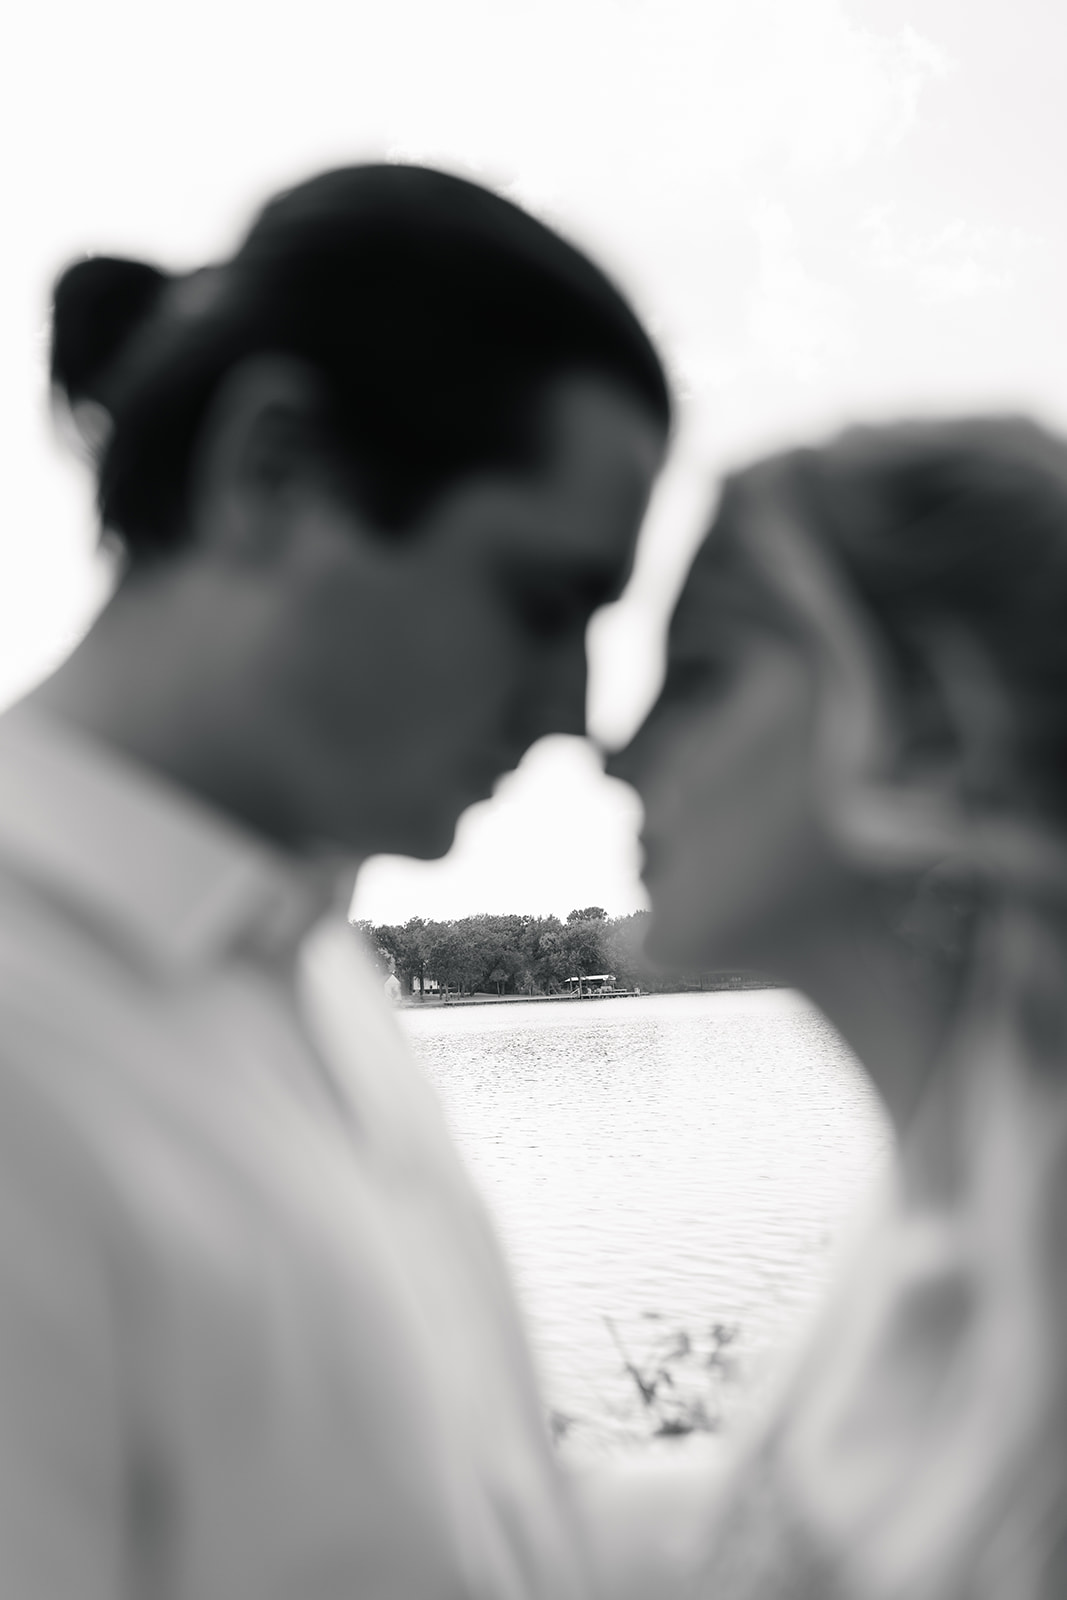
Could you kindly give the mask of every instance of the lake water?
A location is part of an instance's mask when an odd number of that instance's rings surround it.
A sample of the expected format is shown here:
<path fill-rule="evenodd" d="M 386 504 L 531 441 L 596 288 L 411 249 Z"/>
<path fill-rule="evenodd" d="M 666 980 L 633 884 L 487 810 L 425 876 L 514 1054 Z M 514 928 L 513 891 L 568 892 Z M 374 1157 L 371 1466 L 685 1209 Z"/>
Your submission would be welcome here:
<path fill-rule="evenodd" d="M 719 1436 L 742 1418 L 803 1331 L 826 1284 L 842 1234 L 885 1166 L 890 1138 L 880 1106 L 842 1042 L 823 1018 L 791 991 L 764 991 L 404 1010 L 402 1022 L 441 1095 L 456 1138 L 495 1216 L 523 1302 L 554 1426 L 566 1451 L 592 1454 L 644 1447 L 669 1436 Z"/>

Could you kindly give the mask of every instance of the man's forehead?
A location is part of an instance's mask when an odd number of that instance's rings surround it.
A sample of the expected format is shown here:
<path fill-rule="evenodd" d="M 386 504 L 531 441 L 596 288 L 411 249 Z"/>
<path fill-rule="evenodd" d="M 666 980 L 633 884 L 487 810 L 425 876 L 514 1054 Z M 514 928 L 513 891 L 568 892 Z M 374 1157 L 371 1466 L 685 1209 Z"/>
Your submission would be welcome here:
<path fill-rule="evenodd" d="M 583 384 L 561 388 L 551 448 L 539 467 L 476 476 L 461 483 L 446 500 L 438 527 L 446 548 L 498 571 L 525 572 L 542 579 L 617 587 L 630 572 L 637 536 L 663 448 L 663 430 L 635 404 L 609 391 L 598 410 L 598 390 Z"/>
<path fill-rule="evenodd" d="M 593 548 L 605 559 L 617 559 L 620 547 L 625 553 L 632 546 L 666 445 L 663 428 L 634 397 L 604 381 L 579 377 L 559 383 L 549 398 L 553 410 L 552 445 L 540 479 L 547 546 Z"/>

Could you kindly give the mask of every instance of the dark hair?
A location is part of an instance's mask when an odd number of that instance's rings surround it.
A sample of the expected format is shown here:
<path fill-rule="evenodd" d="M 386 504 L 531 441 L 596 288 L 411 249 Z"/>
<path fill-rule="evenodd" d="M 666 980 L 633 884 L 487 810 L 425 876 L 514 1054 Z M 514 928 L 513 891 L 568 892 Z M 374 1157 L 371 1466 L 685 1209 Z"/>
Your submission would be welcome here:
<path fill-rule="evenodd" d="M 662 368 L 647 336 L 618 290 L 578 251 L 507 200 L 457 177 L 415 166 L 367 165 L 324 173 L 270 201 L 231 261 L 175 278 L 140 263 L 95 257 L 69 267 L 55 287 L 52 378 L 75 412 L 88 401 L 106 413 L 106 436 L 98 453 L 99 505 L 104 527 L 119 534 L 132 558 L 155 553 L 181 541 L 186 477 L 198 426 L 215 386 L 232 363 L 257 350 L 285 351 L 311 362 L 327 380 L 332 434 L 352 469 L 362 503 L 385 528 L 400 529 L 453 480 L 479 468 L 526 464 L 537 450 L 532 404 L 547 381 L 566 372 L 586 370 L 617 379 L 667 427 L 671 407 Z"/>
<path fill-rule="evenodd" d="M 731 479 L 720 510 L 725 532 L 758 512 L 761 495 L 777 495 L 826 547 L 887 645 L 904 690 L 930 681 L 930 643 L 947 625 L 978 640 L 1013 711 L 1013 773 L 1037 807 L 1067 821 L 1067 442 L 1026 418 L 989 417 L 851 429 L 822 449 L 798 450 Z"/>

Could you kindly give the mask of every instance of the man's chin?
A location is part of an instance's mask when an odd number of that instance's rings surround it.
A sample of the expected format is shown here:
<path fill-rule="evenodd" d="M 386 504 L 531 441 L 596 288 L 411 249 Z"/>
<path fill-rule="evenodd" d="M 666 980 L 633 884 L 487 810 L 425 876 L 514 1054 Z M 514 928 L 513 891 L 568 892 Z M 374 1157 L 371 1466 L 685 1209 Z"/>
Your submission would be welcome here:
<path fill-rule="evenodd" d="M 459 822 L 468 810 L 490 799 L 499 779 L 499 775 L 475 788 L 471 784 L 461 796 L 453 795 L 451 807 L 444 806 L 430 814 L 391 818 L 389 827 L 379 830 L 379 837 L 372 850 L 362 853 L 396 855 L 424 861 L 438 860 L 447 855 L 453 846 Z"/>
<path fill-rule="evenodd" d="M 423 861 L 439 860 L 448 854 L 454 844 L 459 815 L 447 819 L 436 819 L 417 828 L 413 828 L 384 849 L 382 853 L 406 856 L 411 859 Z"/>
<path fill-rule="evenodd" d="M 643 953 L 653 967 L 664 974 L 690 970 L 711 970 L 718 966 L 729 966 L 719 942 L 707 927 L 667 906 L 658 905 L 653 894 L 650 924 L 644 940 Z"/>
<path fill-rule="evenodd" d="M 389 853 L 406 855 L 414 859 L 431 861 L 444 857 L 452 849 L 460 820 L 471 808 L 484 804 L 492 798 L 500 779 L 504 774 L 502 770 L 476 784 L 472 782 L 451 810 L 429 818 L 422 818 L 408 830 L 407 843 L 390 846 Z"/>

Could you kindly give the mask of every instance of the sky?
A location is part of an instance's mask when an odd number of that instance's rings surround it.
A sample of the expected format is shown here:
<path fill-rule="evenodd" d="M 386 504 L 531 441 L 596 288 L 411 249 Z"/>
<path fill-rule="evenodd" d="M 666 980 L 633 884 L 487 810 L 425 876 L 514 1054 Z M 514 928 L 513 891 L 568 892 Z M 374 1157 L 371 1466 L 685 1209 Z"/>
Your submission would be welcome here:
<path fill-rule="evenodd" d="M 1062 169 L 1067 142 L 1067 8 L 1051 0 L 745 0 L 303 0 L 186 0 L 179 11 L 128 0 L 34 0 L 0 23 L 0 126 L 5 154 L 3 251 L 0 255 L 0 420 L 6 488 L 0 538 L 0 703 L 29 687 L 77 640 L 106 596 L 112 576 L 97 551 L 89 478 L 53 433 L 46 397 L 48 296 L 55 272 L 82 252 L 126 253 L 184 270 L 230 251 L 255 208 L 273 191 L 322 167 L 362 159 L 422 160 L 473 176 L 509 194 L 596 255 L 630 294 L 665 355 L 679 405 L 673 456 L 654 498 L 628 594 L 590 624 L 590 728 L 603 743 L 623 740 L 656 692 L 663 625 L 726 468 L 770 447 L 819 437 L 848 420 L 958 410 L 1025 409 L 1067 428 L 1067 234 Z M 635 838 L 640 811 L 629 789 L 602 776 L 591 744 L 556 738 L 538 744 L 492 797 L 462 818 L 453 852 L 436 864 L 377 857 L 361 870 L 354 910 L 379 922 L 511 910 L 558 914 L 595 902 L 616 914 L 642 905 Z"/>

